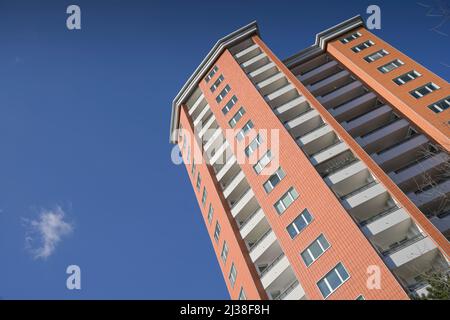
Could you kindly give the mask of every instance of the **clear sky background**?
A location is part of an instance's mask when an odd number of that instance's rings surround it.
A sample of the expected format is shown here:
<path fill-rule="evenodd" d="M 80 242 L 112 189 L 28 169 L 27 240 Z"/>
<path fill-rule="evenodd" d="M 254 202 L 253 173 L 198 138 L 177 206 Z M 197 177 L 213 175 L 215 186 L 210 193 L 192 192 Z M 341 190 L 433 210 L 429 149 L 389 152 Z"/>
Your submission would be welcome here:
<path fill-rule="evenodd" d="M 378 4 L 382 10 L 382 29 L 374 32 L 448 81 L 450 77 L 450 22 L 435 31 L 430 30 L 441 22 L 443 18 L 427 16 L 427 5 L 434 5 L 438 14 L 437 1 L 422 0 L 422 6 L 415 1 L 287 1 L 280 0 L 214 1 L 108 1 L 78 0 L 40 1 L 0 0 L 0 297 L 6 299 L 20 298 L 59 299 L 83 298 L 166 299 L 227 299 L 228 295 L 185 169 L 170 162 L 171 147 L 168 142 L 171 101 L 187 78 L 218 39 L 253 20 L 258 21 L 263 39 L 279 57 L 284 58 L 312 44 L 316 33 L 358 14 L 366 16 L 367 5 Z M 61 239 L 48 239 L 43 251 L 38 251 L 40 219 L 50 212 L 55 220 L 51 220 L 61 233 Z M 82 31 L 69 31 L 66 27 L 66 9 L 69 4 L 79 4 L 82 12 Z M 66 290 L 66 267 L 71 264 L 80 265 L 82 273 L 82 291 Z"/>

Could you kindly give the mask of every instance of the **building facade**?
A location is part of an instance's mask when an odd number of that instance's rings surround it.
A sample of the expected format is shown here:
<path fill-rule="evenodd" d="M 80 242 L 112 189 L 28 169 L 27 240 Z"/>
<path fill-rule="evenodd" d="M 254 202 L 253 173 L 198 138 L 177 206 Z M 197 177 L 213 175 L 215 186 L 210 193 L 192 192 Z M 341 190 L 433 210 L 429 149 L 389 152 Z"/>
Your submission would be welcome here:
<path fill-rule="evenodd" d="M 450 196 L 449 158 L 450 116 L 450 85 L 367 30 L 358 16 L 317 34 L 313 45 L 286 60 L 279 60 L 261 39 L 256 23 L 252 23 L 219 40 L 186 83 L 173 102 L 170 141 L 178 144 L 232 299 L 408 299 L 426 292 L 428 272 L 447 273 L 449 268 Z"/>

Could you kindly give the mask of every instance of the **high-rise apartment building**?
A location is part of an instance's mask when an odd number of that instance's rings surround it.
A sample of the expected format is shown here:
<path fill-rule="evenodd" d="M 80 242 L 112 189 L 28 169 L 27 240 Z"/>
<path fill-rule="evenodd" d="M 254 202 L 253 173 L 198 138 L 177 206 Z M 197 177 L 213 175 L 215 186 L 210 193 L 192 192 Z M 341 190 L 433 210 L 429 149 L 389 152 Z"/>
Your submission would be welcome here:
<path fill-rule="evenodd" d="M 186 83 L 173 102 L 170 140 L 179 146 L 231 297 L 237 299 L 404 299 L 426 292 L 428 272 L 447 273 L 449 268 L 450 202 L 449 152 L 450 121 L 450 87 L 448 83 L 367 30 L 358 16 L 317 34 L 313 45 L 291 57 L 281 61 L 261 39 L 256 23 L 252 23 L 219 40 Z"/>

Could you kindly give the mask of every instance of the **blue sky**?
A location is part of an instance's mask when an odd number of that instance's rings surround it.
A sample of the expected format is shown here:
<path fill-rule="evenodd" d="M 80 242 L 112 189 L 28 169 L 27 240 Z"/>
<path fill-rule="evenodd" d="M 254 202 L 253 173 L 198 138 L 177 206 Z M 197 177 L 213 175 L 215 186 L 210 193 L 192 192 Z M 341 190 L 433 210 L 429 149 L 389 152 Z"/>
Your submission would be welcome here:
<path fill-rule="evenodd" d="M 450 22 L 438 30 L 442 33 L 429 30 L 441 22 L 440 17 L 426 17 L 427 9 L 413 1 L 217 1 L 39 1 L 0 0 L 0 297 L 6 299 L 49 299 L 105 298 L 118 299 L 228 299 L 226 289 L 184 168 L 171 164 L 168 140 L 171 101 L 184 82 L 218 38 L 253 20 L 258 20 L 263 39 L 279 57 L 286 57 L 311 44 L 316 33 L 356 14 L 364 14 L 368 4 L 379 4 L 382 10 L 382 29 L 374 32 L 448 81 L 450 74 Z M 45 250 L 38 251 L 40 218 L 50 218 L 60 227 L 61 239 L 47 239 Z M 82 12 L 82 31 L 66 30 L 66 9 L 69 4 L 79 4 Z M 82 291 L 66 290 L 66 267 L 71 264 L 80 265 L 82 274 Z M 436 2 L 423 0 L 422 5 Z"/>

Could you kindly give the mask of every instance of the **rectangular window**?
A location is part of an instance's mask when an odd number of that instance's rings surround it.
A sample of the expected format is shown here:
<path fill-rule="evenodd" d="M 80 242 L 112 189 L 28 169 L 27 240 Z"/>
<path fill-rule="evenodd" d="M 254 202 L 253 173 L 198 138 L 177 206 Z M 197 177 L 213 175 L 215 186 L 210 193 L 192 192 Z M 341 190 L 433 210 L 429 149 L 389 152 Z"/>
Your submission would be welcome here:
<path fill-rule="evenodd" d="M 342 263 L 339 263 L 336 267 L 323 277 L 317 284 L 324 298 L 326 298 L 345 282 L 345 281 L 349 279 L 349 275 Z"/>
<path fill-rule="evenodd" d="M 403 85 L 408 82 L 417 78 L 421 76 L 422 75 L 418 72 L 414 70 L 411 71 L 398 77 L 392 80 L 398 85 Z"/>
<path fill-rule="evenodd" d="M 196 168 L 194 163 L 194 159 L 192 159 L 192 162 L 191 173 L 194 177 L 195 176 L 195 172 Z"/>
<path fill-rule="evenodd" d="M 201 178 L 200 171 L 197 176 L 197 180 L 196 185 L 197 190 L 199 191 L 201 186 Z"/>
<path fill-rule="evenodd" d="M 219 223 L 217 220 L 215 227 L 214 234 L 214 238 L 216 241 L 217 243 L 219 240 L 221 228 Z"/>
<path fill-rule="evenodd" d="M 280 166 L 277 171 L 272 175 L 269 178 L 263 185 L 266 192 L 266 193 L 270 193 L 275 187 L 285 176 L 285 174 L 282 168 Z"/>
<path fill-rule="evenodd" d="M 204 207 L 206 203 L 207 196 L 207 192 L 206 187 L 204 187 L 202 197 L 202 206 Z"/>
<path fill-rule="evenodd" d="M 374 45 L 374 42 L 370 40 L 368 40 L 352 48 L 352 51 L 356 53 L 360 52 Z"/>
<path fill-rule="evenodd" d="M 294 201 L 294 200 L 298 198 L 298 194 L 295 188 L 291 187 L 281 198 L 281 199 L 276 202 L 274 206 L 278 214 L 281 214 L 285 212 Z"/>
<path fill-rule="evenodd" d="M 237 271 L 235 267 L 234 263 L 233 263 L 230 270 L 229 279 L 231 286 L 234 287 L 236 281 L 237 275 Z"/>
<path fill-rule="evenodd" d="M 224 264 L 225 263 L 226 263 L 227 258 L 228 254 L 228 246 L 226 241 L 224 241 L 222 250 L 221 254 L 221 258 Z"/>
<path fill-rule="evenodd" d="M 268 150 L 259 160 L 253 167 L 256 173 L 258 174 L 269 164 L 272 159 L 272 155 L 271 150 Z"/>
<path fill-rule="evenodd" d="M 358 32 L 352 34 L 351 35 L 344 38 L 340 40 L 342 42 L 340 43 L 346 44 L 360 37 L 362 35 Z"/>
<path fill-rule="evenodd" d="M 246 147 L 244 151 L 247 157 L 250 157 L 256 150 L 259 146 L 260 145 L 262 144 L 263 140 L 259 134 L 258 134 L 254 140 Z"/>
<path fill-rule="evenodd" d="M 291 238 L 293 239 L 304 229 L 312 222 L 313 218 L 312 216 L 306 208 L 287 228 L 287 230 Z"/>
<path fill-rule="evenodd" d="M 218 71 L 218 67 L 216 66 L 213 67 L 213 68 L 206 77 L 205 80 L 207 82 L 209 82 L 216 73 Z"/>
<path fill-rule="evenodd" d="M 236 139 L 239 141 L 243 140 L 243 139 L 245 136 L 254 126 L 251 120 L 249 120 L 238 133 L 236 136 Z"/>
<path fill-rule="evenodd" d="M 236 96 L 234 95 L 226 104 L 222 109 L 223 114 L 226 115 L 234 106 L 238 100 Z"/>
<path fill-rule="evenodd" d="M 207 217 L 208 221 L 208 223 L 211 224 L 213 218 L 214 210 L 212 205 L 210 203 Z"/>
<path fill-rule="evenodd" d="M 230 127 L 233 128 L 235 127 L 237 123 L 242 117 L 245 113 L 245 110 L 242 106 L 233 116 L 229 122 Z"/>
<path fill-rule="evenodd" d="M 450 107 L 450 96 L 448 96 L 448 97 L 437 102 L 427 107 L 436 113 L 438 113 L 442 112 Z"/>
<path fill-rule="evenodd" d="M 386 50 L 383 49 L 376 52 L 365 57 L 364 60 L 370 63 L 375 61 L 389 54 Z"/>
<path fill-rule="evenodd" d="M 216 88 L 217 89 L 224 79 L 223 75 L 220 75 L 218 78 L 213 84 L 210 88 L 211 92 L 215 92 Z"/>
<path fill-rule="evenodd" d="M 422 98 L 422 97 L 427 95 L 436 90 L 440 89 L 440 87 L 435 84 L 430 82 L 425 85 L 415 89 L 409 93 L 414 97 L 418 99 Z"/>
<path fill-rule="evenodd" d="M 322 255 L 330 246 L 323 234 L 321 234 L 317 239 L 304 250 L 301 254 L 301 256 L 306 266 L 308 267 Z"/>
<path fill-rule="evenodd" d="M 389 63 L 378 68 L 379 71 L 383 73 L 387 73 L 390 72 L 395 69 L 398 68 L 404 64 L 401 60 L 397 59 L 390 62 Z"/>
<path fill-rule="evenodd" d="M 238 299 L 241 300 L 247 300 L 246 295 L 243 288 L 241 286 L 241 288 Z"/>
<path fill-rule="evenodd" d="M 216 102 L 219 103 L 223 100 L 230 91 L 231 89 L 229 85 L 226 85 L 225 87 L 219 94 L 216 98 Z"/>

